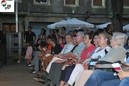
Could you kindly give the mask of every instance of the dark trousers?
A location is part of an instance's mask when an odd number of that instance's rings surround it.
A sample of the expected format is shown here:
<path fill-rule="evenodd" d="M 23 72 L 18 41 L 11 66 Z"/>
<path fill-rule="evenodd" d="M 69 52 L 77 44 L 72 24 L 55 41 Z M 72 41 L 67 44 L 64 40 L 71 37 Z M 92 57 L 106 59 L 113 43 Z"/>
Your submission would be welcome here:
<path fill-rule="evenodd" d="M 67 82 L 68 81 L 73 70 L 75 66 L 76 65 L 71 65 L 73 66 L 69 66 L 64 69 L 66 70 L 62 70 L 61 75 L 61 76 L 60 80 L 63 81 Z"/>
<path fill-rule="evenodd" d="M 63 64 L 59 64 L 54 62 L 54 64 L 53 62 L 50 70 L 50 71 L 48 75 L 48 79 L 52 80 L 53 83 L 58 85 L 60 80 L 61 71 Z"/>

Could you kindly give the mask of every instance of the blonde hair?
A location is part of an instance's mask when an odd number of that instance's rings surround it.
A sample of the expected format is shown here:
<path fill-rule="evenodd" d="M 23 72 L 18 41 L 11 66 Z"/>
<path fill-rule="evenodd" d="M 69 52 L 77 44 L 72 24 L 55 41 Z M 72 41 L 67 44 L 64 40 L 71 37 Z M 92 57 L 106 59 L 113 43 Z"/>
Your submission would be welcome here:
<path fill-rule="evenodd" d="M 110 39 L 111 37 L 108 33 L 104 31 L 105 32 L 101 32 L 98 34 L 102 34 L 104 37 L 105 38 L 107 39 L 107 43 L 109 46 L 110 42 Z"/>

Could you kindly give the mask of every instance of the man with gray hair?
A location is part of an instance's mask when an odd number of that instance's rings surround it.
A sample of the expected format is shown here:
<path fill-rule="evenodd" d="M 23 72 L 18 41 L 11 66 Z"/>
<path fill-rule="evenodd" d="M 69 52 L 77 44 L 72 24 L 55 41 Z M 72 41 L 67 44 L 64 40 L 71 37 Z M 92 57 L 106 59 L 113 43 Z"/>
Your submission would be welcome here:
<path fill-rule="evenodd" d="M 76 36 L 76 40 L 77 46 L 73 51 L 74 52 L 70 52 L 71 57 L 76 57 L 79 61 L 80 59 L 81 53 L 82 51 L 85 47 L 84 42 L 83 44 L 84 34 L 83 32 L 77 32 Z"/>
<path fill-rule="evenodd" d="M 76 37 L 77 47 L 72 51 L 74 52 L 70 52 L 70 57 L 76 61 L 80 61 L 81 54 L 84 48 L 85 48 L 85 44 L 83 43 L 84 37 L 84 33 L 80 31 L 81 32 L 77 32 Z M 61 76 L 61 80 L 60 85 L 64 85 L 65 82 L 67 82 L 71 74 L 73 69 L 74 69 L 75 65 L 74 64 L 72 65 L 67 66 L 64 70 L 62 70 Z"/>

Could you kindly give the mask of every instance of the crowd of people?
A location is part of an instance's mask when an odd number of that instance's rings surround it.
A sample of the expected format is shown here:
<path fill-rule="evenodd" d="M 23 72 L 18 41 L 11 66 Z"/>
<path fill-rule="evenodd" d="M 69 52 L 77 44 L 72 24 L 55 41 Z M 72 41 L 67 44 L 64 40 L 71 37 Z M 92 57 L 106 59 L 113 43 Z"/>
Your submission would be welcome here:
<path fill-rule="evenodd" d="M 65 28 L 63 27 L 62 29 L 58 30 L 52 30 L 50 34 L 46 37 L 45 30 L 46 29 L 41 29 L 41 32 L 37 38 L 36 37 L 32 32 L 31 37 L 35 39 L 36 41 L 28 39 L 29 41 L 26 40 L 27 44 L 25 59 L 27 59 L 27 64 L 29 67 L 33 67 L 32 73 L 36 74 L 35 75 L 34 80 L 42 83 L 46 85 L 47 86 L 128 86 L 129 84 L 129 75 L 128 68 L 129 70 L 128 61 L 129 63 L 128 54 L 129 44 L 128 40 L 129 40 L 127 35 L 123 32 L 114 32 L 112 28 L 113 28 L 112 24 L 108 25 L 106 29 L 99 29 L 95 32 L 91 31 L 85 31 L 84 29 L 76 30 L 71 31 L 66 34 L 65 32 Z M 116 70 L 112 64 L 119 64 L 120 68 Z"/>

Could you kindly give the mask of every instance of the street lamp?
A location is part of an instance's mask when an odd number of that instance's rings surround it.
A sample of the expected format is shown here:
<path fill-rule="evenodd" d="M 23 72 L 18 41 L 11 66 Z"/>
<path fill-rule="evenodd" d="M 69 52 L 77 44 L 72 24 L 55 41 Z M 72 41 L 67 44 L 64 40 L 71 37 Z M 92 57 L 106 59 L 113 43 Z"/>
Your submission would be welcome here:
<path fill-rule="evenodd" d="M 16 4 L 15 2 L 16 7 L 15 5 L 16 10 L 14 11 L 16 11 L 15 14 L 16 28 L 16 34 L 18 31 L 18 1 L 20 0 L 15 0 Z"/>
<path fill-rule="evenodd" d="M 22 0 L 15 0 L 15 6 L 16 4 L 15 8 L 15 12 L 16 10 L 15 15 L 16 27 L 16 34 L 18 31 L 18 2 L 22 2 Z"/>
<path fill-rule="evenodd" d="M 18 33 L 18 54 L 19 58 L 18 63 L 20 63 L 20 58 L 22 50 L 22 44 L 21 40 L 22 38 L 21 34 L 18 30 L 18 2 L 21 2 L 21 0 L 15 0 L 15 14 L 16 26 L 16 33 Z"/>

